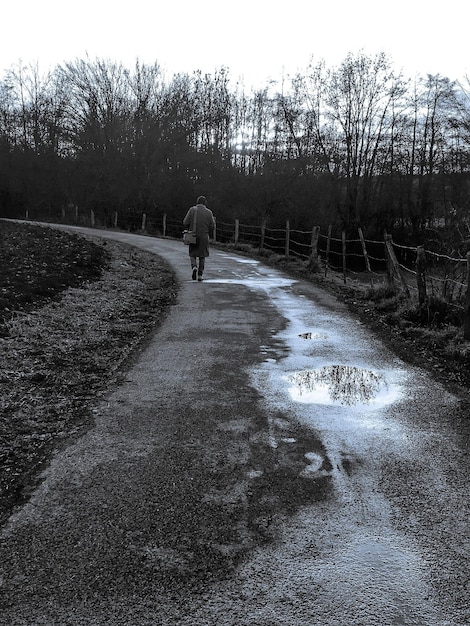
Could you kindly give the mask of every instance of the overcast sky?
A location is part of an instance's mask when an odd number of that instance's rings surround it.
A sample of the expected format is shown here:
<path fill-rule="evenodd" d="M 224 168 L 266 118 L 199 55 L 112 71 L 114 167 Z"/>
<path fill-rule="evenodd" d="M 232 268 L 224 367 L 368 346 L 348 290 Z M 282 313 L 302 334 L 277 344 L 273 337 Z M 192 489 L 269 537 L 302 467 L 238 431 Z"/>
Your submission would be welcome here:
<path fill-rule="evenodd" d="M 277 3 L 272 0 L 238 0 L 229 4 L 216 0 L 130 0 L 125 3 L 114 0 L 82 0 L 78 2 L 51 0 L 7 0 L 8 6 L 2 6 L 2 31 L 0 39 L 0 73 L 22 60 L 26 64 L 37 62 L 42 71 L 64 62 L 88 57 L 120 61 L 131 69 L 137 58 L 146 63 L 158 62 L 169 74 L 199 70 L 210 73 L 223 66 L 227 67 L 233 80 L 243 76 L 246 86 L 264 86 L 269 77 L 276 80 L 306 68 L 311 58 L 324 59 L 330 67 L 339 64 L 349 52 L 356 53 L 362 50 L 368 54 L 387 52 L 396 70 L 402 69 L 407 76 L 440 74 L 451 79 L 460 79 L 470 72 L 470 50 L 466 9 L 464 0 L 447 0 L 438 4 L 428 0 L 396 0 L 382 4 L 376 0 L 323 0 L 293 0 Z"/>

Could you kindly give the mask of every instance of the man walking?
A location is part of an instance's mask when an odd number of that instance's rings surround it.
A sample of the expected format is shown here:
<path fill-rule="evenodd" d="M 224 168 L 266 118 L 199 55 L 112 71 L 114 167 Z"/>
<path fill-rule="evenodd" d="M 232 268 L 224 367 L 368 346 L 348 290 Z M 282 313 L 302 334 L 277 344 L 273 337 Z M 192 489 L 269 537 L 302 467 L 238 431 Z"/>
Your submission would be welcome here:
<path fill-rule="evenodd" d="M 201 282 L 203 279 L 203 275 L 205 267 L 205 258 L 209 256 L 209 238 L 213 237 L 215 226 L 215 221 L 212 211 L 206 207 L 206 198 L 200 195 L 197 199 L 197 204 L 189 209 L 183 221 L 183 225 L 196 233 L 196 244 L 189 244 L 189 254 L 191 263 L 192 279 Z M 199 259 L 199 266 L 197 261 Z"/>

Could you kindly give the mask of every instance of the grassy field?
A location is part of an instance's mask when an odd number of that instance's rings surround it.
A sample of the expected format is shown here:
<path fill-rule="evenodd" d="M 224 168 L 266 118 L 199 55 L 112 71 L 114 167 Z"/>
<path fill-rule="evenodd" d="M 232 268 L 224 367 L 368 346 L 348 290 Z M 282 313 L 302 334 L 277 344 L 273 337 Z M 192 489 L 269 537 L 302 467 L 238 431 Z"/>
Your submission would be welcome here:
<path fill-rule="evenodd" d="M 14 504 L 27 496 L 36 476 L 55 449 L 79 434 L 92 423 L 91 402 L 114 384 L 127 359 L 161 321 L 175 297 L 176 287 L 172 273 L 157 257 L 118 243 L 94 241 L 48 228 L 0 221 L 0 523 L 5 520 Z"/>
<path fill-rule="evenodd" d="M 12 318 L 17 312 L 29 310 L 44 302 L 57 297 L 67 288 L 79 285 L 85 281 L 99 278 L 109 259 L 105 249 L 91 242 L 58 230 L 38 226 L 2 221 L 0 225 L 0 323 Z"/>

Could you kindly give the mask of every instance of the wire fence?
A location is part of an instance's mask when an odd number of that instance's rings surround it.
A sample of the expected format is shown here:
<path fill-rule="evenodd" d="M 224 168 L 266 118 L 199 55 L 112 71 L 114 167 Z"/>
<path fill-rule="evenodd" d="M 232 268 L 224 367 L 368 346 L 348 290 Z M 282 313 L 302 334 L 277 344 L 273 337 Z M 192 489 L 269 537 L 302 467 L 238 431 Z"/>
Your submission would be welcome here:
<path fill-rule="evenodd" d="M 342 274 L 345 285 L 348 278 L 360 279 L 372 283 L 382 280 L 402 290 L 408 295 L 414 292 L 421 303 L 430 296 L 441 298 L 450 304 L 464 310 L 467 287 L 469 283 L 469 256 L 457 258 L 427 250 L 420 246 L 413 247 L 396 244 L 389 235 L 385 234 L 383 241 L 365 239 L 360 228 L 356 239 L 347 239 L 345 233 L 341 232 L 341 237 L 333 237 L 331 226 L 326 233 L 321 233 L 317 226 L 308 231 L 290 229 L 288 221 L 284 229 L 269 229 L 263 224 L 256 226 L 240 224 L 236 219 L 234 224 L 217 224 L 217 232 L 221 231 L 223 240 L 235 243 L 250 243 L 283 255 L 297 257 L 311 264 L 318 263 L 323 269 L 325 276 L 330 271 Z"/>
<path fill-rule="evenodd" d="M 359 227 L 357 238 L 346 238 L 345 231 L 338 237 L 333 236 L 332 227 L 324 234 L 317 225 L 310 230 L 291 229 L 287 220 L 284 228 L 268 228 L 265 219 L 259 224 L 245 224 L 236 219 L 232 222 L 216 221 L 215 242 L 238 245 L 247 244 L 253 247 L 267 250 L 279 255 L 301 259 L 313 269 L 324 272 L 325 276 L 331 271 L 342 274 L 345 285 L 349 278 L 374 283 L 383 282 L 404 292 L 407 297 L 415 297 L 421 305 L 427 302 L 430 297 L 439 298 L 464 313 L 465 338 L 470 338 L 470 291 L 469 286 L 470 264 L 470 252 L 462 259 L 428 250 L 421 246 L 406 246 L 395 243 L 390 235 L 385 234 L 383 241 L 365 239 Z M 92 211 L 88 214 L 81 213 L 76 205 L 70 205 L 58 216 L 48 216 L 49 219 L 104 228 L 111 228 L 143 233 L 159 237 L 181 238 L 183 228 L 181 220 L 157 211 L 147 214 L 130 209 L 103 215 Z M 34 218 L 26 212 L 26 219 Z M 33 219 L 45 219 L 43 215 Z"/>

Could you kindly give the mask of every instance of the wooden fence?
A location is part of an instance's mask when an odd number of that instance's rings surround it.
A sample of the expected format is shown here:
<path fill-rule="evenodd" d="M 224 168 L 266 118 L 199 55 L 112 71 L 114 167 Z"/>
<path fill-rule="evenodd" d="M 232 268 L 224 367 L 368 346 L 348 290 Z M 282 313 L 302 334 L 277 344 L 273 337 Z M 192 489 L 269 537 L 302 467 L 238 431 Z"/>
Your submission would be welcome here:
<path fill-rule="evenodd" d="M 457 258 L 427 250 L 423 246 L 411 247 L 394 243 L 391 235 L 385 233 L 383 241 L 366 239 L 359 227 L 357 239 L 347 239 L 344 231 L 340 237 L 333 237 L 331 225 L 326 233 L 322 233 L 317 225 L 308 231 L 292 229 L 288 220 L 284 228 L 269 229 L 264 221 L 259 226 L 242 224 L 237 218 L 233 223 L 217 222 L 216 241 L 237 244 L 246 243 L 284 255 L 302 258 L 310 267 L 321 268 L 325 276 L 331 271 L 342 274 L 344 285 L 348 278 L 371 282 L 371 286 L 376 282 L 385 282 L 404 293 L 409 298 L 414 296 L 423 307 L 431 297 L 439 298 L 461 311 L 464 322 L 464 338 L 470 340 L 470 252 L 463 258 Z"/>
<path fill-rule="evenodd" d="M 365 239 L 360 228 L 356 239 L 348 239 L 343 231 L 340 237 L 333 237 L 331 225 L 326 233 L 321 233 L 319 227 L 315 226 L 310 230 L 292 229 L 288 220 L 283 228 L 268 228 L 265 219 L 259 225 L 245 224 L 236 219 L 230 223 L 217 221 L 214 240 L 221 243 L 249 244 L 257 248 L 269 250 L 282 256 L 302 258 L 308 265 L 324 272 L 325 276 L 331 271 L 341 274 L 345 285 L 348 278 L 366 280 L 371 283 L 387 281 L 389 285 L 399 289 L 409 298 L 414 294 L 420 305 L 424 305 L 431 296 L 441 298 L 449 304 L 461 310 L 464 321 L 464 338 L 470 340 L 470 252 L 463 258 L 457 258 L 427 250 L 423 246 L 411 247 L 396 244 L 387 233 L 382 241 Z M 79 213 L 78 208 L 74 206 L 62 211 L 61 221 L 127 230 L 165 237 L 181 238 L 182 222 L 163 213 L 150 215 L 133 211 L 114 213 L 106 218 L 97 219 L 93 211 L 87 216 Z M 26 211 L 26 220 L 30 217 Z"/>
<path fill-rule="evenodd" d="M 232 233 L 230 240 L 234 243 L 251 243 L 287 256 L 294 256 L 304 259 L 308 264 L 318 259 L 326 276 L 329 270 L 342 274 L 345 285 L 348 277 L 360 276 L 373 283 L 375 279 L 384 280 L 400 289 L 408 296 L 415 290 L 420 305 L 431 295 L 438 296 L 450 302 L 460 303 L 464 301 L 469 280 L 470 265 L 470 253 L 464 258 L 456 258 L 426 250 L 423 246 L 411 247 L 398 244 L 394 242 L 391 235 L 385 233 L 383 240 L 367 240 L 359 227 L 357 239 L 347 239 L 344 231 L 340 237 L 333 237 L 331 225 L 326 233 L 321 233 L 318 225 L 308 231 L 292 230 L 287 221 L 285 229 L 268 229 L 264 224 L 258 227 L 241 225 L 236 219 L 234 225 L 218 223 L 217 230 L 219 240 L 227 240 L 227 234 Z"/>

